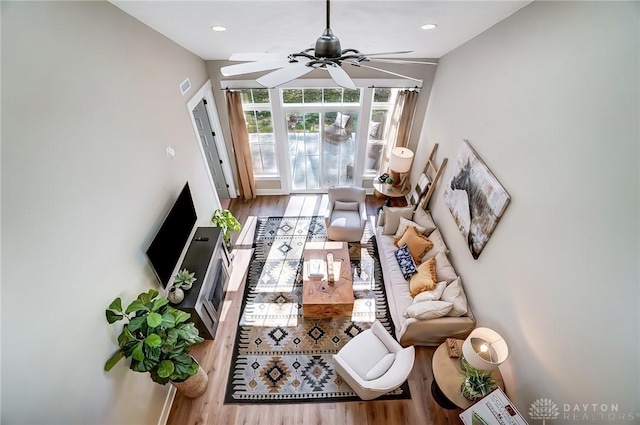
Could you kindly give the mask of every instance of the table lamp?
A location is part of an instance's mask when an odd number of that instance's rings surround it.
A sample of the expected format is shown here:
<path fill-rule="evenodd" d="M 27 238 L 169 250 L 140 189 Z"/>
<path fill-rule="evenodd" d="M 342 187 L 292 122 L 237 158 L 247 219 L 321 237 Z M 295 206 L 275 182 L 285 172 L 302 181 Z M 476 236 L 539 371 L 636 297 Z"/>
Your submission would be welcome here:
<path fill-rule="evenodd" d="M 403 188 L 408 171 L 410 171 L 414 155 L 414 154 L 410 149 L 403 147 L 394 147 L 391 151 L 388 166 L 393 181 L 392 185 L 399 188 Z"/>
<path fill-rule="evenodd" d="M 508 358 L 508 346 L 502 337 L 496 332 L 488 328 L 479 327 L 472 331 L 462 345 L 462 350 L 465 361 L 474 368 L 483 371 L 490 371 L 495 369 Z"/>

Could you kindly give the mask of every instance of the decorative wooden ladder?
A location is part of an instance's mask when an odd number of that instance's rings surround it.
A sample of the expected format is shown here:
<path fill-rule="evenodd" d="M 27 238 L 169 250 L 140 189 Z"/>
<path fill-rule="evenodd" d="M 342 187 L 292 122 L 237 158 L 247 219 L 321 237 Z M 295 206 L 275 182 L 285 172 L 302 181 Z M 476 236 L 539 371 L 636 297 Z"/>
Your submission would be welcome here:
<path fill-rule="evenodd" d="M 428 179 L 428 183 L 426 188 L 420 196 L 420 200 L 418 204 L 421 208 L 426 209 L 429 201 L 435 190 L 436 185 L 447 163 L 448 159 L 444 158 L 440 165 L 436 165 L 435 156 L 438 147 L 438 143 L 434 144 L 434 145 L 425 167 L 424 173 Z"/>

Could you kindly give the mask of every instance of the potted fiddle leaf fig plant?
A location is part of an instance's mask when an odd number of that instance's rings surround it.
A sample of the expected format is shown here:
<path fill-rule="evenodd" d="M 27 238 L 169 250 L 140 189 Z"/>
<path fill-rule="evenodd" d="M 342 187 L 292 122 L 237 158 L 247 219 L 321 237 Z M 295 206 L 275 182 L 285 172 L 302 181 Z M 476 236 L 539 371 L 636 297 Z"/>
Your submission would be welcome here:
<path fill-rule="evenodd" d="M 241 225 L 237 219 L 233 215 L 229 210 L 223 209 L 216 209 L 213 214 L 211 219 L 211 223 L 216 227 L 220 227 L 223 233 L 223 237 L 227 248 L 230 248 L 230 233 L 233 231 L 241 231 Z"/>
<path fill-rule="evenodd" d="M 204 341 L 193 323 L 189 322 L 190 314 L 171 307 L 167 298 L 158 298 L 158 291 L 151 289 L 146 293 L 142 293 L 123 310 L 120 297 L 116 298 L 106 310 L 106 319 L 110 325 L 122 320 L 126 321 L 118 338 L 118 349 L 105 364 L 104 370 L 109 371 L 123 358 L 131 358 L 130 369 L 137 372 L 148 373 L 153 381 L 162 385 L 170 382 L 185 396 L 192 398 L 202 395 L 207 388 L 208 376 L 193 357 L 188 354 L 191 347 Z"/>
<path fill-rule="evenodd" d="M 495 379 L 493 379 L 490 372 L 476 369 L 463 359 L 461 361 L 462 365 L 464 380 L 461 387 L 462 394 L 467 400 L 474 401 L 479 399 L 490 393 L 495 387 L 497 383 Z"/>

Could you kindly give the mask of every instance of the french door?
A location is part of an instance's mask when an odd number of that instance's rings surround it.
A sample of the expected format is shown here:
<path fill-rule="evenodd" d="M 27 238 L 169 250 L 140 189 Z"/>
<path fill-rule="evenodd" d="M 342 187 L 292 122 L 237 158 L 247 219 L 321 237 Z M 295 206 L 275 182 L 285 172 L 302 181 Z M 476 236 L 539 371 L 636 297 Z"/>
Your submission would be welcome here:
<path fill-rule="evenodd" d="M 357 135 L 355 131 L 357 127 L 358 113 L 354 111 L 316 110 L 306 111 L 293 111 L 285 113 L 288 145 L 288 151 L 291 174 L 291 192 L 325 192 L 330 187 L 336 185 L 348 185 L 353 184 L 353 172 L 355 159 Z"/>

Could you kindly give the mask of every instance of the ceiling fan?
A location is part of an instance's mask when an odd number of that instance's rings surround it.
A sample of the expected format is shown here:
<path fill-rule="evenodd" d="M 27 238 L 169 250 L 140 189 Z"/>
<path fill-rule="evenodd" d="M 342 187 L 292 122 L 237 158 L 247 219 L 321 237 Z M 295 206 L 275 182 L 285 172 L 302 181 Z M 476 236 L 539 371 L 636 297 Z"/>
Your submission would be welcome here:
<path fill-rule="evenodd" d="M 435 65 L 435 62 L 393 60 L 371 57 L 411 53 L 411 51 L 402 51 L 365 54 L 354 48 L 341 49 L 340 41 L 330 28 L 330 0 L 326 0 L 326 28 L 313 47 L 286 56 L 280 53 L 238 53 L 232 54 L 229 60 L 246 62 L 238 64 L 222 67 L 221 72 L 223 76 L 232 76 L 270 70 L 276 70 L 256 79 L 258 83 L 269 88 L 273 88 L 300 77 L 316 69 L 323 69 L 329 72 L 330 76 L 339 86 L 350 89 L 355 89 L 356 87 L 353 81 L 342 67 L 343 64 L 349 64 L 353 66 L 371 69 L 399 77 L 421 82 L 422 80 L 379 68 L 363 64 L 365 62 Z"/>

